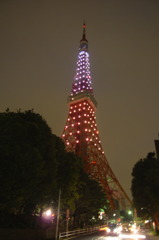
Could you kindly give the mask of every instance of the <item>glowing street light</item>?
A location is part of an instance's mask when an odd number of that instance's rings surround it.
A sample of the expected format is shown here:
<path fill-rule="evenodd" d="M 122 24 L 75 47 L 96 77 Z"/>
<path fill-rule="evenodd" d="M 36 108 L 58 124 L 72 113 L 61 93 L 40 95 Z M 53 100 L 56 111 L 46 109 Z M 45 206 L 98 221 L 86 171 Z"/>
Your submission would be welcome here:
<path fill-rule="evenodd" d="M 46 216 L 51 216 L 52 212 L 51 209 L 49 209 L 45 212 Z"/>
<path fill-rule="evenodd" d="M 51 218 L 49 217 L 53 216 L 53 212 L 51 208 L 49 209 L 47 209 L 47 210 L 43 212 L 42 216 L 45 218 Z"/>
<path fill-rule="evenodd" d="M 128 212 L 129 215 L 132 215 L 132 211 L 130 209 Z"/>

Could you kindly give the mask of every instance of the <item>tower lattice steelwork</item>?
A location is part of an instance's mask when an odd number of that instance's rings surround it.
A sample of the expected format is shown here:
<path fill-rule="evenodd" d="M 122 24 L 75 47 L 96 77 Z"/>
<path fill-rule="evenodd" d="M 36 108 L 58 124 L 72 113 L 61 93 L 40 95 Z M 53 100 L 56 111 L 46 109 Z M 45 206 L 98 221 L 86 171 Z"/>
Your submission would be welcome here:
<path fill-rule="evenodd" d="M 86 171 L 92 178 L 97 180 L 102 186 L 107 195 L 111 208 L 114 209 L 118 208 L 116 203 L 118 202 L 120 206 L 120 209 L 125 209 L 126 207 L 131 205 L 131 201 L 119 183 L 109 165 L 103 150 L 99 136 L 99 133 L 97 128 L 95 112 L 96 111 L 97 103 L 94 97 L 93 92 L 91 78 L 89 56 L 88 47 L 88 43 L 85 32 L 86 30 L 86 26 L 84 22 L 83 29 L 83 35 L 80 43 L 77 63 L 77 67 L 71 93 L 68 99 L 69 108 L 69 112 L 68 117 L 63 133 L 62 137 L 65 143 L 67 151 L 73 151 L 77 154 L 81 156 L 84 162 Z"/>

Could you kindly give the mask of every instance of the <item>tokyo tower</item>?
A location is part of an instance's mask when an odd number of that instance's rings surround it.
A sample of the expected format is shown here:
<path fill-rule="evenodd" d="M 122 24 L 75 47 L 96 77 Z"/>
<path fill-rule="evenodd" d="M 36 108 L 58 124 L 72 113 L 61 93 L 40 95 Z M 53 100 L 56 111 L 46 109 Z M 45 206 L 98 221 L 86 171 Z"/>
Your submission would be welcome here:
<path fill-rule="evenodd" d="M 83 34 L 82 38 L 80 42 L 78 56 L 76 73 L 74 79 L 72 86 L 72 90 L 70 95 L 68 98 L 69 112 L 65 127 L 63 132 L 62 137 L 65 143 L 67 151 L 73 151 L 83 159 L 84 163 L 85 169 L 89 176 L 99 182 L 106 194 L 110 205 L 111 209 L 125 210 L 126 208 L 131 206 L 131 202 L 129 198 L 121 186 L 114 174 L 107 160 L 102 147 L 97 126 L 95 112 L 97 107 L 97 103 L 94 97 L 92 85 L 90 67 L 88 47 L 88 42 L 86 38 L 86 26 L 84 22 L 83 29 Z"/>

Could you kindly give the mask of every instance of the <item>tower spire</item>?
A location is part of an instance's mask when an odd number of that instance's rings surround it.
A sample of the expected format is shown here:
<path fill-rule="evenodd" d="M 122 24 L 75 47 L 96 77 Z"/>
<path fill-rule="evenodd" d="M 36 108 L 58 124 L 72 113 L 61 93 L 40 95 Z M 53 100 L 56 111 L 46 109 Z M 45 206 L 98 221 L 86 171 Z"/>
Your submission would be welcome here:
<path fill-rule="evenodd" d="M 85 20 L 83 26 L 82 39 L 80 41 L 80 45 L 79 52 L 81 50 L 88 51 L 88 42 L 86 38 L 86 27 Z"/>
<path fill-rule="evenodd" d="M 87 41 L 86 38 L 86 26 L 85 21 L 84 19 L 83 30 L 83 35 L 81 41 Z"/>

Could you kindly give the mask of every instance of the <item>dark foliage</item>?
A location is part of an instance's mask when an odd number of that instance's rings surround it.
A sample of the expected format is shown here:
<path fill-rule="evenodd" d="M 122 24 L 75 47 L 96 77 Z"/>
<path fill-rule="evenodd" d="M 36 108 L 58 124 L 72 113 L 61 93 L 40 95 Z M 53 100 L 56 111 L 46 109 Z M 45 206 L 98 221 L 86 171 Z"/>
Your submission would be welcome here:
<path fill-rule="evenodd" d="M 139 216 L 145 217 L 150 216 L 154 219 L 158 219 L 159 213 L 159 159 L 155 158 L 155 153 L 149 153 L 146 158 L 142 159 L 139 160 L 135 165 L 132 172 L 133 179 L 132 180 L 132 187 L 131 187 L 133 198 L 134 205 L 137 210 Z"/>
<path fill-rule="evenodd" d="M 77 224 L 84 220 L 87 224 L 93 216 L 97 217 L 99 209 L 105 207 L 106 201 L 105 195 L 97 182 L 89 179 L 83 168 L 82 160 L 73 153 L 69 153 L 65 151 L 65 146 L 62 140 L 51 132 L 51 130 L 44 119 L 38 114 L 31 110 L 23 112 L 11 112 L 8 110 L 0 114 L 0 181 L 1 185 L 0 192 L 0 223 L 1 227 L 34 227 L 39 225 L 40 219 L 36 214 L 40 216 L 43 210 L 47 207 L 53 207 L 56 211 L 59 191 L 61 188 L 61 213 L 67 209 L 74 213 L 79 220 Z"/>
<path fill-rule="evenodd" d="M 75 204 L 74 221 L 74 226 L 84 226 L 89 225 L 92 223 L 98 223 L 99 221 L 99 213 L 100 209 L 107 210 L 108 206 L 108 202 L 105 193 L 104 193 L 102 188 L 97 181 L 94 180 L 89 178 L 87 174 L 85 172 L 81 172 L 81 176 L 80 181 L 81 183 L 79 187 L 79 192 L 80 196 L 78 200 L 77 200 Z"/>
<path fill-rule="evenodd" d="M 36 114 L 31 111 L 24 112 L 16 112 L 18 113 L 10 112 L 0 113 L 0 180 L 1 184 L 0 193 L 0 210 L 3 210 L 9 213 L 19 214 L 28 213 L 33 213 L 33 211 L 37 210 L 37 206 L 39 206 L 53 198 L 51 189 L 55 189 L 55 176 L 57 169 L 57 164 L 55 160 L 56 152 L 55 144 L 56 140 L 56 136 L 53 136 L 49 127 L 39 114 Z"/>

